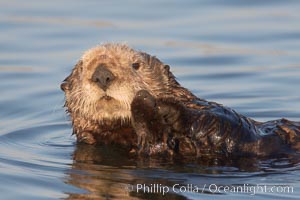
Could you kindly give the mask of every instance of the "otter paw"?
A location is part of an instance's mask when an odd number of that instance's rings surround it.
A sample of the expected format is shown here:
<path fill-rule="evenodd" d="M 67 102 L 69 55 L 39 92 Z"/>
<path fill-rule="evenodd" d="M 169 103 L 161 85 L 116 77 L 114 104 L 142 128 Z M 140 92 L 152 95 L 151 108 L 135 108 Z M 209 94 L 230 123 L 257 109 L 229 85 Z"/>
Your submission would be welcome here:
<path fill-rule="evenodd" d="M 141 98 L 146 98 L 144 99 L 149 98 L 155 98 L 146 90 L 139 90 L 136 95 L 136 97 Z"/>
<path fill-rule="evenodd" d="M 144 128 L 149 128 L 149 125 L 155 120 L 156 116 L 156 102 L 155 98 L 147 91 L 145 90 L 141 90 L 139 91 L 138 91 L 131 104 L 131 110 L 133 121 L 133 126 L 136 128 L 142 127 L 142 130 L 146 132 Z"/>
<path fill-rule="evenodd" d="M 131 104 L 131 111 L 133 115 L 133 117 L 137 119 L 138 118 L 142 117 L 143 118 L 148 115 L 149 116 L 154 113 L 156 103 L 155 99 L 148 91 L 144 90 L 139 90 L 141 91 L 138 91 Z"/>

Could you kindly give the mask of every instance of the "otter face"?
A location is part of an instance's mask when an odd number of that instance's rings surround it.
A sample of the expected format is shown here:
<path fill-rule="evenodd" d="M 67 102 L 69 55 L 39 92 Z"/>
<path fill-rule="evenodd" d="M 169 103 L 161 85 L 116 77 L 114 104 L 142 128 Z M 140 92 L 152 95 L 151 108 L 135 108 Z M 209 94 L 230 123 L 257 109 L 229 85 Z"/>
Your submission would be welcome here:
<path fill-rule="evenodd" d="M 126 120 L 131 119 L 131 103 L 136 94 L 140 90 L 146 90 L 154 96 L 158 96 L 167 90 L 169 80 L 168 73 L 165 72 L 166 68 L 159 60 L 144 53 L 136 51 L 125 45 L 115 44 L 106 44 L 88 50 L 74 68 L 72 72 L 61 85 L 61 89 L 65 91 L 66 99 L 66 106 L 72 117 L 79 116 L 92 121 L 117 120 L 117 119 Z"/>

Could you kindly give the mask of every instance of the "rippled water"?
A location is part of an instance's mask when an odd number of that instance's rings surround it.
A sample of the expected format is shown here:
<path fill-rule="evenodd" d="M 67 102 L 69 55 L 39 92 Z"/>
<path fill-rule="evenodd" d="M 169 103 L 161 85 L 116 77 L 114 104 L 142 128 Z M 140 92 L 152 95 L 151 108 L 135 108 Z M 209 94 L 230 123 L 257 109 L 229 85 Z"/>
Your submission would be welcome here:
<path fill-rule="evenodd" d="M 299 92 L 300 78 L 300 1 L 292 0 L 250 0 L 152 1 L 144 2 L 131 0 L 125 1 L 76 1 L 0 0 L 0 174 L 0 199 L 179 199 L 250 199 L 254 196 L 259 199 L 298 199 L 300 195 L 300 170 L 299 159 L 294 157 L 268 160 L 241 159 L 224 162 L 216 160 L 200 160 L 196 162 L 176 160 L 170 161 L 155 159 L 136 160 L 128 157 L 122 150 L 105 147 L 96 147 L 76 144 L 75 139 L 71 134 L 71 126 L 62 106 L 65 98 L 59 87 L 60 83 L 68 74 L 83 51 L 99 43 L 110 41 L 117 42 L 126 42 L 131 46 L 157 56 L 164 62 L 170 64 L 179 81 L 200 97 L 227 105 L 246 115 L 262 121 L 284 117 L 300 122 L 300 96 Z M 269 187 L 282 185 L 279 192 L 235 192 L 214 191 L 214 184 L 221 186 L 243 186 L 247 187 L 259 185 Z M 149 186 L 169 187 L 170 191 L 166 194 L 136 192 L 141 183 Z M 198 192 L 188 191 L 187 187 L 191 186 L 200 188 Z M 290 186 L 294 191 L 283 192 L 283 186 Z M 171 189 L 175 185 L 176 190 Z"/>

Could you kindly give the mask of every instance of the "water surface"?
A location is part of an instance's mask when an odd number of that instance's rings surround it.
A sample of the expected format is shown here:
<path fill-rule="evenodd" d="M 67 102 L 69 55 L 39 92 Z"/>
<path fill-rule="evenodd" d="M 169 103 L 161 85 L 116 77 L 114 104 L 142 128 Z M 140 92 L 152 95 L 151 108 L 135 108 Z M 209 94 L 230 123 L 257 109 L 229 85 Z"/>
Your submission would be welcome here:
<path fill-rule="evenodd" d="M 264 160 L 242 158 L 238 160 L 205 160 L 193 161 L 150 159 L 138 160 L 128 157 L 122 150 L 114 148 L 77 145 L 73 136 L 70 122 L 63 109 L 64 96 L 59 86 L 85 50 L 103 42 L 126 42 L 136 49 L 145 51 L 160 58 L 164 62 L 171 66 L 180 83 L 191 90 L 200 97 L 221 103 L 230 107 L 245 115 L 261 121 L 271 120 L 283 117 L 300 122 L 300 96 L 299 92 L 300 78 L 300 2 L 295 0 L 278 1 L 274 0 L 242 0 L 160 1 L 156 0 L 145 2 L 131 0 L 123 1 L 76 1 L 66 0 L 62 1 L 14 0 L 7 1 L 1 0 L 0 5 L 0 171 L 0 199 L 158 199 L 253 199 L 253 195 L 258 199 L 297 199 L 300 195 L 300 172 L 299 159 L 294 157 Z M 267 186 L 268 191 L 249 192 L 235 192 L 214 191 L 213 185 L 233 187 L 238 186 L 253 187 L 258 185 Z M 168 187 L 170 191 L 163 196 L 161 192 L 136 192 L 141 183 L 150 186 Z M 200 188 L 196 191 L 182 191 L 191 185 Z M 271 192 L 269 188 L 275 185 L 279 191 Z M 288 192 L 282 190 L 285 185 L 293 189 Z"/>

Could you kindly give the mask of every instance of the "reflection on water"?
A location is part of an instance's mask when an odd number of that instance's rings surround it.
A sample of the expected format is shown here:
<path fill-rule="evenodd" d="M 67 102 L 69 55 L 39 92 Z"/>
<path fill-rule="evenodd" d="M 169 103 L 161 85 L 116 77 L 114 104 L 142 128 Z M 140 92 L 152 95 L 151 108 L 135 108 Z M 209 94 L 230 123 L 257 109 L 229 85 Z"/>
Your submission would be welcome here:
<path fill-rule="evenodd" d="M 260 160 L 241 158 L 237 160 L 209 159 L 197 160 L 177 158 L 169 160 L 155 158 L 145 159 L 130 157 L 119 148 L 81 145 L 76 145 L 75 139 L 71 134 L 71 125 L 63 109 L 64 97 L 59 86 L 81 55 L 83 51 L 97 44 L 109 41 L 126 42 L 131 46 L 156 56 L 169 65 L 180 82 L 200 97 L 226 105 L 247 116 L 263 121 L 284 117 L 294 121 L 300 121 L 300 97 L 298 92 L 300 83 L 300 28 L 299 1 L 291 0 L 281 1 L 233 0 L 171 1 L 156 1 L 142 2 L 131 0 L 121 2 L 56 0 L 48 1 L 29 0 L 25 2 L 18 0 L 0 1 L 0 181 L 1 199 L 172 199 L 209 199 L 214 198 L 249 199 L 253 196 L 248 193 L 211 192 L 207 187 L 212 184 L 223 186 L 258 185 L 287 185 L 293 187 L 293 193 L 282 193 L 261 192 L 254 195 L 261 199 L 271 199 L 278 196 L 282 199 L 297 198 L 300 194 L 299 156 Z M 199 186 L 200 192 L 181 192 L 171 191 L 165 194 L 137 192 L 139 184 L 151 185 L 156 184 L 170 188 L 177 183 L 176 189 L 190 184 Z"/>
<path fill-rule="evenodd" d="M 232 160 L 211 159 L 211 160 L 189 160 L 176 159 L 168 160 L 156 158 L 144 158 L 137 159 L 128 156 L 125 151 L 112 147 L 81 145 L 77 145 L 73 158 L 74 162 L 71 169 L 67 174 L 69 174 L 68 183 L 88 191 L 88 193 L 75 193 L 69 194 L 69 199 L 89 199 L 93 198 L 132 199 L 138 198 L 145 199 L 189 199 L 190 195 L 200 199 L 204 193 L 208 197 L 215 194 L 213 187 L 209 188 L 209 185 L 249 185 L 264 184 L 264 182 L 255 183 L 254 181 L 262 180 L 270 176 L 284 176 L 287 170 L 296 170 L 300 159 L 296 157 L 264 160 L 257 160 L 253 158 L 243 158 Z M 182 187 L 189 188 L 187 194 L 183 195 L 176 193 Z M 163 186 L 169 188 L 164 195 L 162 191 Z M 223 192 L 218 195 L 224 195 L 227 193 Z M 272 186 L 272 182 L 267 183 Z"/>

